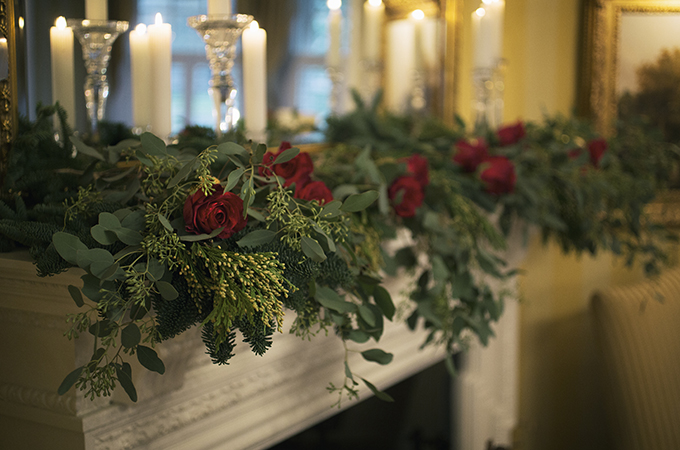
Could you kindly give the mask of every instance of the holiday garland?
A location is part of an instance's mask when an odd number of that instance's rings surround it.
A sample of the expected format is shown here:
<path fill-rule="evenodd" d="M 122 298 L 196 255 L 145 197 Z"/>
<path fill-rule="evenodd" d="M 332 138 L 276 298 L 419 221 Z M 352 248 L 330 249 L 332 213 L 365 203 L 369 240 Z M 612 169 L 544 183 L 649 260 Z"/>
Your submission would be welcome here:
<path fill-rule="evenodd" d="M 285 309 L 291 312 L 291 331 L 304 339 L 331 329 L 346 344 L 380 340 L 386 320 L 395 320 L 397 307 L 383 285 L 384 277 L 407 271 L 417 279 L 404 310 L 411 330 L 420 324 L 430 332 L 425 343 L 445 347 L 448 367 L 453 371 L 452 355 L 462 349 L 471 332 L 485 345 L 493 335 L 492 324 L 501 317 L 505 293 L 490 288 L 489 280 L 515 276 L 502 259 L 506 236 L 517 221 L 539 227 L 545 239 L 555 239 L 566 252 L 609 250 L 625 257 L 629 265 L 639 260 L 649 274 L 656 274 L 667 259 L 662 245 L 674 236 L 647 218 L 643 208 L 670 179 L 678 154 L 677 148 L 630 124 L 609 142 L 596 135 L 586 124 L 563 118 L 547 118 L 544 124 L 518 124 L 471 136 L 462 123 L 451 129 L 434 120 L 385 115 L 360 103 L 352 114 L 328 119 L 328 151 L 308 154 L 283 142 L 276 150 L 245 140 L 239 133 L 219 142 L 203 128 L 187 129 L 172 146 L 147 132 L 136 139 L 112 125 L 97 144 L 88 145 L 74 137 L 61 143 L 53 139 L 51 114 L 64 114 L 58 107 L 40 108 L 36 123 L 24 122 L 15 143 L 0 202 L 0 249 L 7 251 L 22 245 L 28 247 L 40 276 L 55 274 L 74 266 L 84 270 L 82 287 L 69 286 L 69 292 L 82 311 L 69 317 L 68 339 L 90 332 L 96 342 L 91 361 L 68 374 L 58 391 L 63 394 L 74 385 L 90 398 L 108 394 L 118 384 L 136 401 L 129 358 L 136 357 L 144 368 L 163 374 L 165 367 L 152 347 L 196 325 L 202 327 L 202 338 L 213 362 L 226 365 L 234 354 L 237 330 L 256 355 L 265 353 L 282 327 Z M 346 362 L 344 383 L 328 390 L 357 397 L 357 380 Z M 376 347 L 361 353 L 366 360 L 389 364 L 393 355 Z M 362 381 L 380 398 L 390 399 L 367 380 Z M 389 252 L 382 244 L 389 240 L 402 246 Z M 410 239 L 394 241 L 405 230 Z"/>

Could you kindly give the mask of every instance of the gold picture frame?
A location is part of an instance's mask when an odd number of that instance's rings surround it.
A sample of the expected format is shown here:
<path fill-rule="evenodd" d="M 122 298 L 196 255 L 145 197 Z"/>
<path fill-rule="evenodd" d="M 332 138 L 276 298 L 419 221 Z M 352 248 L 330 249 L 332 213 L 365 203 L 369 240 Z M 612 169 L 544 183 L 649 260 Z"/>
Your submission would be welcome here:
<path fill-rule="evenodd" d="M 618 80 L 621 48 L 622 16 L 629 13 L 639 13 L 656 17 L 671 13 L 680 13 L 680 0 L 585 0 L 584 5 L 582 25 L 582 57 L 580 71 L 578 106 L 580 114 L 592 118 L 598 131 L 607 136 L 611 136 L 614 132 L 616 119 L 618 115 Z M 649 36 L 641 36 L 642 41 Z"/>
<path fill-rule="evenodd" d="M 14 0 L 0 0 L 0 33 L 7 41 L 8 72 L 7 77 L 0 80 L 0 184 L 2 184 L 6 172 L 11 145 L 16 132 L 18 118 L 17 109 L 17 91 L 15 25 Z"/>

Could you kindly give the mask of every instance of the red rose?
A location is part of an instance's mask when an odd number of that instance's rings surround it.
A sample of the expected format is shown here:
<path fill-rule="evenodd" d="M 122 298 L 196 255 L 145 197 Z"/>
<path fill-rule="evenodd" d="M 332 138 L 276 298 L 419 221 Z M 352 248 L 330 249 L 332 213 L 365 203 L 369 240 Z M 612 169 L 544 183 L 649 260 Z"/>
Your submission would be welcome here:
<path fill-rule="evenodd" d="M 492 194 L 500 194 L 513 192 L 516 180 L 516 176 L 513 163 L 507 158 L 503 156 L 489 157 L 485 162 L 489 164 L 480 174 L 481 180 L 485 183 L 486 191 Z"/>
<path fill-rule="evenodd" d="M 424 194 L 420 184 L 416 178 L 412 176 L 401 176 L 396 179 L 388 189 L 388 196 L 391 201 L 397 215 L 403 217 L 413 217 L 417 208 L 420 207 L 424 199 Z M 400 203 L 396 204 L 398 197 L 402 197 Z"/>
<path fill-rule="evenodd" d="M 295 182 L 299 182 L 309 177 L 313 170 L 313 163 L 308 153 L 301 153 L 289 161 L 279 164 L 274 164 L 279 155 L 291 147 L 290 143 L 283 142 L 276 153 L 268 152 L 263 155 L 263 167 L 258 168 L 261 176 L 271 176 L 273 173 L 285 179 L 284 187 L 288 187 Z"/>
<path fill-rule="evenodd" d="M 588 145 L 588 149 L 590 156 L 590 160 L 592 164 L 595 168 L 598 168 L 601 159 L 607 149 L 607 142 L 604 138 L 600 138 L 589 141 Z"/>
<path fill-rule="evenodd" d="M 321 181 L 309 181 L 300 188 L 296 187 L 296 191 L 293 197 L 304 200 L 317 200 L 321 204 L 327 203 L 333 200 L 332 194 L 329 188 Z"/>
<path fill-rule="evenodd" d="M 407 162 L 407 168 L 409 175 L 413 176 L 418 181 L 422 188 L 425 188 L 429 183 L 429 163 L 427 159 L 418 154 L 415 154 L 410 157 L 402 160 L 402 162 Z"/>
<path fill-rule="evenodd" d="M 485 140 L 479 138 L 474 144 L 464 140 L 459 140 L 456 144 L 456 153 L 453 158 L 453 161 L 462 167 L 465 172 L 470 173 L 476 171 L 477 167 L 488 157 L 488 146 Z"/>
<path fill-rule="evenodd" d="M 186 232 L 197 234 L 209 234 L 215 230 L 224 227 L 222 232 L 216 237 L 223 239 L 228 238 L 245 227 L 247 222 L 243 215 L 244 209 L 243 200 L 236 194 L 229 192 L 224 193 L 222 185 L 214 185 L 215 190 L 211 195 L 207 196 L 200 190 L 187 198 L 183 210 L 183 215 L 186 225 Z"/>
<path fill-rule="evenodd" d="M 524 126 L 522 122 L 517 122 L 517 124 L 513 125 L 506 126 L 501 128 L 497 131 L 497 135 L 501 146 L 506 146 L 514 144 L 520 141 L 526 134 Z"/>

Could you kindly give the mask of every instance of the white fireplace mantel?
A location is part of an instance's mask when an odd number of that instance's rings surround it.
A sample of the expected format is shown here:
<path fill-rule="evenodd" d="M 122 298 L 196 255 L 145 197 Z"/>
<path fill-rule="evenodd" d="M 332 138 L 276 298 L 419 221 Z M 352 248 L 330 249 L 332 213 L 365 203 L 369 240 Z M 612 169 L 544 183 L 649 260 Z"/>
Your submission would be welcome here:
<path fill-rule="evenodd" d="M 238 341 L 236 355 L 229 366 L 213 366 L 195 328 L 157 348 L 166 365 L 166 372 L 163 376 L 132 366 L 139 398 L 138 403 L 131 403 L 122 390 L 110 398 L 101 398 L 91 402 L 73 389 L 64 396 L 59 396 L 56 391 L 64 376 L 90 358 L 92 348 L 86 338 L 70 341 L 64 337 L 66 314 L 78 311 L 67 290 L 69 283 L 81 287 L 80 272 L 73 270 L 53 277 L 41 278 L 36 276 L 34 267 L 25 252 L 0 255 L 0 425 L 0 448 L 99 449 L 230 449 L 262 449 L 281 441 L 339 411 L 331 406 L 337 398 L 325 390 L 329 383 L 342 384 L 344 347 L 337 337 L 320 334 L 308 342 L 288 333 L 276 335 L 271 349 L 262 358 L 252 354 L 247 344 Z M 357 354 L 351 354 L 350 365 L 354 373 L 384 389 L 440 361 L 445 355 L 434 347 L 419 349 L 425 337 L 425 331 L 413 333 L 402 323 L 388 323 L 382 341 L 352 346 L 359 350 L 378 347 L 394 354 L 393 362 L 386 367 L 365 361 Z M 408 280 L 404 277 L 388 286 L 396 303 Z M 361 398 L 370 397 L 370 390 L 361 385 Z M 343 400 L 342 409 L 356 403 Z"/>

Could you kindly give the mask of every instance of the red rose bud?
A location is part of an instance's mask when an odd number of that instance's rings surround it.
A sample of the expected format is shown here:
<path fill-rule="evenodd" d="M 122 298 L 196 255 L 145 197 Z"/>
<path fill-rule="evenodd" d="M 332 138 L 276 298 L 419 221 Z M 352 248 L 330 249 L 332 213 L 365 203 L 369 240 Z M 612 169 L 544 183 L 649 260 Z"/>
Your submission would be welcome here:
<path fill-rule="evenodd" d="M 392 204 L 396 214 L 401 217 L 411 217 L 415 216 L 416 209 L 421 206 L 424 199 L 424 194 L 420 184 L 416 178 L 412 176 L 401 176 L 396 179 L 388 189 L 388 196 Z"/>
<path fill-rule="evenodd" d="M 479 139 L 474 144 L 462 139 L 456 143 L 456 153 L 453 158 L 453 161 L 462 167 L 465 172 L 470 173 L 475 172 L 477 168 L 488 156 L 488 145 L 483 139 Z"/>
<path fill-rule="evenodd" d="M 244 216 L 244 207 L 243 200 L 236 194 L 229 192 L 224 193 L 222 185 L 214 185 L 215 190 L 211 195 L 207 196 L 200 190 L 187 198 L 183 210 L 183 215 L 186 225 L 186 231 L 195 234 L 211 234 L 214 230 L 225 227 L 217 237 L 223 239 L 229 238 L 246 226 L 247 220 Z"/>
<path fill-rule="evenodd" d="M 294 197 L 303 200 L 317 200 L 321 205 L 329 202 L 333 200 L 332 194 L 329 188 L 321 181 L 310 181 L 298 189 L 297 186 Z"/>
<path fill-rule="evenodd" d="M 418 154 L 415 154 L 410 157 L 403 160 L 407 163 L 407 168 L 409 175 L 413 176 L 418 181 L 422 188 L 425 188 L 429 183 L 429 163 L 427 159 Z"/>
<path fill-rule="evenodd" d="M 489 157 L 485 162 L 489 165 L 481 172 L 480 176 L 481 180 L 485 183 L 486 191 L 492 194 L 501 194 L 513 192 L 516 181 L 516 176 L 513 163 L 507 158 L 503 156 Z"/>
<path fill-rule="evenodd" d="M 302 181 L 309 177 L 313 170 L 313 163 L 309 154 L 307 153 L 300 153 L 294 158 L 287 162 L 279 164 L 273 165 L 272 169 L 275 174 L 285 179 L 284 187 L 290 186 L 292 183 Z"/>
<path fill-rule="evenodd" d="M 591 140 L 588 144 L 588 149 L 590 156 L 590 160 L 592 164 L 595 168 L 599 168 L 599 164 L 601 159 L 606 151 L 607 151 L 608 145 L 606 140 L 602 138 Z"/>
<path fill-rule="evenodd" d="M 497 131 L 497 135 L 501 146 L 506 146 L 514 144 L 520 141 L 526 134 L 524 126 L 522 122 L 517 122 L 517 124 L 503 127 Z"/>

